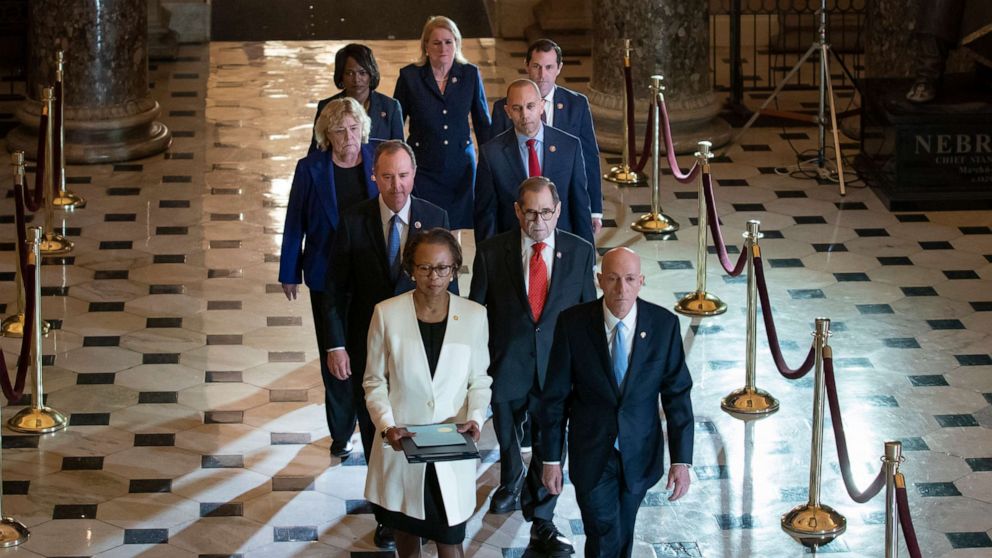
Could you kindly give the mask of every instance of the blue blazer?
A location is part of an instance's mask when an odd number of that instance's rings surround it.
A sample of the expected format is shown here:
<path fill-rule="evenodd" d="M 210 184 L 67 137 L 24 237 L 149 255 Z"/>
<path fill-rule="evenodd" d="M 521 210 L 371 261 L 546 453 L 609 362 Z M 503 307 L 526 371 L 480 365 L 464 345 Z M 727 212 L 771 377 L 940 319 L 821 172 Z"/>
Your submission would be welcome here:
<path fill-rule="evenodd" d="M 564 310 L 559 317 L 542 397 L 541 430 L 545 461 L 561 461 L 567 426 L 570 478 L 578 493 L 589 493 L 598 483 L 618 435 L 625 484 L 631 493 L 644 493 L 662 478 L 664 463 L 664 438 L 658 408 L 659 396 L 667 423 L 669 453 L 673 462 L 692 464 L 694 418 L 690 396 L 692 380 L 686 365 L 678 318 L 664 308 L 637 299 L 637 321 L 629 367 L 622 385 L 618 385 L 613 372 L 604 323 L 603 300 L 599 299 Z"/>
<path fill-rule="evenodd" d="M 327 347 L 346 347 L 353 369 L 363 371 L 366 361 L 367 339 L 374 308 L 379 302 L 414 289 L 415 285 L 408 274 L 402 272 L 395 283 L 391 280 L 385 239 L 378 198 L 373 198 L 354 205 L 341 214 L 332 252 L 332 271 L 328 273 L 326 291 L 333 295 L 325 298 Z M 439 227 L 447 229 L 449 225 L 448 216 L 444 210 L 424 200 L 411 198 L 410 221 L 412 225 L 407 236 L 407 245 L 420 232 Z M 456 280 L 448 287 L 454 294 L 458 294 Z"/>
<path fill-rule="evenodd" d="M 557 85 L 553 97 L 553 127 L 578 137 L 580 141 L 587 179 L 587 184 L 592 213 L 603 213 L 603 207 L 601 183 L 602 179 L 598 145 L 595 133 L 589 102 L 585 95 Z M 492 133 L 494 137 L 506 130 L 514 128 L 505 111 L 506 98 L 502 98 L 494 103 L 492 119 Z"/>
<path fill-rule="evenodd" d="M 520 226 L 513 209 L 519 186 L 527 177 L 523 164 L 515 131 L 511 128 L 481 147 L 477 176 L 474 219 L 476 243 Z M 594 245 L 591 218 L 590 203 L 586 186 L 586 178 L 579 141 L 576 137 L 549 126 L 544 126 L 544 150 L 542 174 L 556 184 L 561 202 L 561 213 L 557 228 L 576 235 Z"/>
<path fill-rule="evenodd" d="M 334 234 L 337 229 L 340 211 L 337 202 L 330 151 L 317 151 L 298 161 L 290 193 L 283 232 L 279 276 L 280 284 L 300 284 L 302 278 L 311 290 L 320 291 L 324 289 Z M 374 153 L 374 146 L 365 143 L 362 147 L 362 162 L 368 197 L 378 196 L 378 189 L 371 179 Z"/>
<path fill-rule="evenodd" d="M 517 229 L 492 237 L 478 245 L 472 271 L 470 299 L 486 306 L 490 327 L 489 345 L 491 358 L 489 373 L 493 378 L 492 402 L 502 402 L 525 398 L 537 381 L 539 387 L 543 387 L 557 318 L 561 311 L 579 303 L 594 300 L 596 296 L 593 275 L 596 258 L 593 246 L 581 238 L 560 230 L 555 231 L 555 255 L 547 298 L 540 319 L 534 320 L 525 288 L 521 229 Z"/>
<path fill-rule="evenodd" d="M 403 140 L 403 120 L 402 109 L 396 100 L 374 90 L 370 92 L 368 114 L 371 120 L 370 138 L 382 140 L 397 139 Z M 343 91 L 333 96 L 319 101 L 314 121 L 315 126 L 321 112 L 328 102 L 344 97 L 345 93 Z M 312 153 L 318 150 L 316 137 L 313 135 L 308 153 Z"/>

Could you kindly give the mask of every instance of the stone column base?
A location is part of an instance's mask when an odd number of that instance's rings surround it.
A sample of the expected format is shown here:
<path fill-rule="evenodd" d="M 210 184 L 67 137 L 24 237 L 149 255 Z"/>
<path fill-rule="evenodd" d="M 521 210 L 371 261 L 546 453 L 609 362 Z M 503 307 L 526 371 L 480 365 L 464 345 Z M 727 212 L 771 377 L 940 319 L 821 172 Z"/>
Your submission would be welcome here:
<path fill-rule="evenodd" d="M 171 131 L 162 123 L 155 120 L 162 110 L 156 101 L 148 97 L 142 100 L 124 105 L 97 108 L 65 107 L 65 156 L 67 164 L 113 163 L 143 158 L 165 151 L 171 143 Z M 8 151 L 23 150 L 29 160 L 36 160 L 41 109 L 42 103 L 32 100 L 25 100 L 18 109 L 16 115 L 21 124 L 7 136 Z"/>
<path fill-rule="evenodd" d="M 675 150 L 677 154 L 691 154 L 697 150 L 697 141 L 710 140 L 715 148 L 728 144 L 731 138 L 731 126 L 719 116 L 720 105 L 711 92 L 707 94 L 687 99 L 666 99 Z M 588 95 L 595 125 L 598 143 L 601 151 L 611 153 L 621 153 L 623 149 L 623 95 L 611 95 L 591 88 Z M 650 108 L 650 99 L 635 99 L 636 152 L 635 157 L 639 156 L 643 146 L 644 130 L 646 126 Z M 660 151 L 665 152 L 664 142 Z"/>

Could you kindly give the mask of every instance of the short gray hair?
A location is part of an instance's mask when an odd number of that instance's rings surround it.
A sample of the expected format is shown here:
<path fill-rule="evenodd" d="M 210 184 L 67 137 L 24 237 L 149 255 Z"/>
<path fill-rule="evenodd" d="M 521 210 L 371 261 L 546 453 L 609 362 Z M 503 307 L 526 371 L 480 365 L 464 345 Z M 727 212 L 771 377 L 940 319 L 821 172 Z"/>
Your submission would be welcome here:
<path fill-rule="evenodd" d="M 371 121 L 361 104 L 354 99 L 346 96 L 331 101 L 323 108 L 314 127 L 314 133 L 319 149 L 327 152 L 330 141 L 327 137 L 327 131 L 338 126 L 346 115 L 352 116 L 362 128 L 362 133 L 361 137 L 362 143 L 368 143 L 371 125 Z"/>

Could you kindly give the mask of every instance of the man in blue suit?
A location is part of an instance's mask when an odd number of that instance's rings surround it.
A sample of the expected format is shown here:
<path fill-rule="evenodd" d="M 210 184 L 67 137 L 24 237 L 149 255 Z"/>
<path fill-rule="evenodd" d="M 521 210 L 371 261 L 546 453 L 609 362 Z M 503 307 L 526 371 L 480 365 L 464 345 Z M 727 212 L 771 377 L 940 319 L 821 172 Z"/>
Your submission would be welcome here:
<path fill-rule="evenodd" d="M 556 228 L 560 206 L 555 185 L 543 177 L 533 177 L 521 183 L 515 208 L 519 226 L 514 230 L 494 236 L 478 245 L 472 272 L 471 299 L 486 306 L 490 325 L 490 339 L 493 424 L 500 449 L 500 485 L 492 497 L 490 511 L 494 513 L 508 513 L 522 506 L 524 518 L 532 522 L 530 549 L 548 554 L 574 551 L 572 545 L 555 527 L 553 520 L 557 496 L 548 493 L 542 483 L 542 448 L 538 442 L 526 472 L 521 453 L 520 423 L 526 413 L 535 414 L 539 406 L 557 316 L 563 309 L 596 298 L 592 276 L 596 255 L 591 243 Z M 534 440 L 541 440 L 533 419 L 528 424 Z"/>
<path fill-rule="evenodd" d="M 686 365 L 678 319 L 669 311 L 637 298 L 644 281 L 638 256 L 627 248 L 616 248 L 605 254 L 598 280 L 604 294 L 601 300 L 580 304 L 560 313 L 542 397 L 541 428 L 544 461 L 543 481 L 550 494 L 562 492 L 562 450 L 567 426 L 571 481 L 574 486 L 586 536 L 585 557 L 630 557 L 633 549 L 634 525 L 638 508 L 648 490 L 662 478 L 664 461 L 664 437 L 658 410 L 659 397 L 667 421 L 668 447 L 672 462 L 668 472 L 667 489 L 672 490 L 669 501 L 680 499 L 689 489 L 693 446 L 693 414 L 690 396 L 692 380 Z"/>
<path fill-rule="evenodd" d="M 593 226 L 581 147 L 576 137 L 543 124 L 541 117 L 544 107 L 537 84 L 529 80 L 520 78 L 508 86 L 505 112 L 513 122 L 513 128 L 505 131 L 481 147 L 476 183 L 475 214 L 475 240 L 479 242 L 497 234 L 519 227 L 514 208 L 519 184 L 529 177 L 543 176 L 555 183 L 558 189 L 561 204 L 558 228 L 594 243 Z"/>
<path fill-rule="evenodd" d="M 596 235 L 601 230 L 603 213 L 599 150 L 588 100 L 585 95 L 559 85 L 555 82 L 563 66 L 561 48 L 551 39 L 539 39 L 529 46 L 526 56 L 526 70 L 529 78 L 537 84 L 544 102 L 544 122 L 548 125 L 578 137 L 581 144 L 593 220 L 593 231 Z M 506 98 L 496 101 L 493 108 L 491 134 L 495 136 L 514 126 L 505 111 Z"/>
<path fill-rule="evenodd" d="M 448 216 L 442 208 L 411 196 L 416 168 L 413 150 L 399 139 L 380 143 L 375 152 L 374 175 L 380 196 L 356 204 L 341 215 L 331 257 L 333 270 L 328 276 L 325 291 L 330 294 L 325 298 L 327 365 L 335 379 L 350 381 L 366 459 L 371 458 L 375 432 L 365 402 L 362 382 L 367 356 L 367 336 L 375 305 L 384 300 L 413 289 L 414 285 L 410 277 L 399 268 L 404 248 L 417 233 L 436 227 L 449 228 Z M 380 548 L 396 548 L 392 535 L 386 527 L 378 525 L 373 539 Z M 457 295 L 457 282 L 452 282 L 452 287 Z"/>

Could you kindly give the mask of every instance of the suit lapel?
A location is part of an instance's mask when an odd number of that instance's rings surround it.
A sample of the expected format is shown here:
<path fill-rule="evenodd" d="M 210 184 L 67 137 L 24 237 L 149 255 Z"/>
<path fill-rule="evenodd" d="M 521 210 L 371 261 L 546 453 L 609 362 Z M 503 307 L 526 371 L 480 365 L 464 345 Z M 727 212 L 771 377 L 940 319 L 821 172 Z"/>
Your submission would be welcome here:
<path fill-rule="evenodd" d="M 381 267 L 382 272 L 388 277 L 389 275 L 389 267 L 387 259 L 386 248 L 383 232 L 383 226 L 381 216 L 379 210 L 379 203 L 377 199 L 372 203 L 368 204 L 368 213 L 367 217 L 364 221 L 366 228 L 366 233 L 369 237 L 369 240 L 375 254 L 375 258 Z"/>
<path fill-rule="evenodd" d="M 602 307 L 603 301 L 601 297 L 595 306 L 596 310 L 593 312 L 587 325 L 590 338 L 593 347 L 600 357 L 600 367 L 602 371 L 606 376 L 609 383 L 613 389 L 614 394 L 618 399 L 620 396 L 620 389 L 613 373 L 612 364 L 605 331 L 605 319 Z"/>
<path fill-rule="evenodd" d="M 311 176 L 316 194 L 334 230 L 338 224 L 338 216 L 336 195 L 333 180 L 333 166 L 330 152 L 319 152 L 315 152 L 316 158 L 316 163 L 311 168 Z"/>
<path fill-rule="evenodd" d="M 528 295 L 526 291 L 523 273 L 522 253 L 520 250 L 522 233 L 518 227 L 513 234 L 508 236 L 508 240 L 505 245 L 505 265 L 511 281 L 513 285 L 513 290 L 519 294 L 521 304 L 527 309 L 528 314 L 533 322 L 533 317 L 530 307 Z"/>
<path fill-rule="evenodd" d="M 443 100 L 443 96 L 433 76 L 429 62 L 423 65 L 420 69 L 421 78 L 427 90 L 431 92 L 439 99 Z"/>
<path fill-rule="evenodd" d="M 651 329 L 648 325 L 649 318 L 643 308 L 640 299 L 637 299 L 637 318 L 633 332 L 632 351 L 630 357 L 628 369 L 621 387 L 621 394 L 626 394 L 629 385 L 638 383 L 635 377 L 641 371 L 648 349 L 653 341 L 651 334 Z"/>
<path fill-rule="evenodd" d="M 565 102 L 565 94 L 560 86 L 556 86 L 553 98 L 554 123 L 559 129 L 563 129 L 562 120 L 566 120 L 566 112 L 569 107 Z"/>
<path fill-rule="evenodd" d="M 508 168 L 512 169 L 515 173 L 515 180 L 514 184 L 518 184 L 527 178 L 527 171 L 524 167 L 520 154 L 515 131 L 512 129 L 506 134 L 507 138 L 504 142 L 503 149 L 504 156 L 506 157 Z M 514 195 L 517 193 L 514 188 Z"/>
<path fill-rule="evenodd" d="M 373 198 L 378 196 L 378 189 L 377 185 L 372 178 L 373 174 L 374 150 L 370 144 L 365 144 L 361 146 L 362 152 L 363 177 L 366 186 L 368 198 Z"/>
<path fill-rule="evenodd" d="M 561 283 L 564 279 L 561 278 L 569 275 L 572 265 L 572 251 L 568 250 L 563 245 L 562 238 L 557 229 L 553 233 L 555 236 L 555 249 L 552 255 L 553 263 L 547 298 L 545 304 L 545 309 L 555 307 L 554 305 L 557 301 L 559 291 L 564 288 Z M 547 311 L 542 316 L 547 315 Z"/>
<path fill-rule="evenodd" d="M 556 135 L 550 126 L 544 126 L 544 132 L 543 161 L 541 170 L 544 177 L 552 177 L 551 169 L 556 166 L 557 152 L 559 147 L 556 143 Z M 563 184 L 558 184 L 559 193 L 563 194 Z"/>

